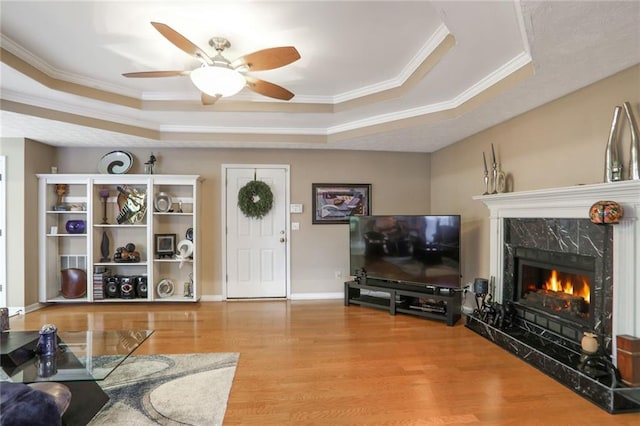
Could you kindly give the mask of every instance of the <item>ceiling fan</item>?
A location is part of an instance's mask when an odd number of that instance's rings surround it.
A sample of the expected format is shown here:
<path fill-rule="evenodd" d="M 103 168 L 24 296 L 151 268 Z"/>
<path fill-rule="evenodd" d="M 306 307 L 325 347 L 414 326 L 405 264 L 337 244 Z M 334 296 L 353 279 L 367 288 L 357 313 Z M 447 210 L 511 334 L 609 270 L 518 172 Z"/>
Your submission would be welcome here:
<path fill-rule="evenodd" d="M 223 49 L 230 48 L 230 43 L 227 39 L 220 37 L 214 37 L 208 42 L 217 52 L 216 56 L 211 56 L 166 24 L 155 22 L 150 23 L 166 38 L 177 47 L 202 62 L 201 66 L 193 70 L 153 71 L 124 73 L 123 76 L 131 78 L 150 78 L 180 76 L 189 75 L 195 86 L 202 92 L 201 99 L 204 105 L 214 104 L 220 97 L 231 96 L 237 93 L 244 87 L 264 96 L 282 100 L 290 100 L 295 95 L 281 86 L 247 75 L 247 71 L 259 71 L 275 69 L 293 63 L 301 57 L 294 46 L 277 47 L 264 49 L 240 57 L 231 62 L 222 55 Z"/>

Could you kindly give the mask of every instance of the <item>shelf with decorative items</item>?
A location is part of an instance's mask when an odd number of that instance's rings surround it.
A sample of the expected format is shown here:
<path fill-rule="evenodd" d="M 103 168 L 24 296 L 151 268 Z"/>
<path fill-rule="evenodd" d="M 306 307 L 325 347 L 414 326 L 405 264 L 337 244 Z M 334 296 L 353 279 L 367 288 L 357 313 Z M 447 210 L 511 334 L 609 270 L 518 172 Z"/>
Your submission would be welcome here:
<path fill-rule="evenodd" d="M 50 284 L 40 288 L 40 301 L 87 301 L 86 286 L 86 278 L 88 271 L 87 258 L 89 251 L 89 240 L 87 232 L 87 213 L 89 194 L 86 179 L 67 175 L 51 175 L 48 179 L 39 179 L 39 208 L 42 213 L 39 217 L 40 240 L 39 249 L 39 273 L 41 277 L 46 277 Z"/>
<path fill-rule="evenodd" d="M 196 299 L 200 299 L 200 289 L 198 285 L 199 269 L 199 241 L 194 230 L 198 229 L 198 216 L 199 186 L 193 179 L 200 180 L 196 177 L 187 177 L 183 180 L 179 180 L 174 177 L 164 177 L 154 180 L 153 196 L 154 200 L 153 205 L 154 253 L 151 272 L 153 286 L 152 299 L 156 301 L 174 301 Z"/>
<path fill-rule="evenodd" d="M 144 282 L 148 276 L 149 218 L 149 196 L 151 184 L 147 175 L 122 175 L 102 175 L 93 179 L 91 185 L 94 204 L 97 208 L 93 208 L 93 239 L 92 246 L 93 274 L 91 282 L 93 302 L 132 301 L 149 301 Z"/>
<path fill-rule="evenodd" d="M 165 175 L 68 175 L 39 175 L 40 292 L 40 302 L 91 302 L 197 301 L 201 295 L 195 283 L 199 270 L 192 230 L 197 228 L 197 205 L 200 181 L 199 176 Z M 155 193 L 175 194 L 175 210 L 159 205 L 164 211 L 156 211 Z M 158 243 L 165 252 L 159 257 L 156 248 Z M 172 239 L 158 238 L 163 235 L 174 235 Z M 73 293 L 67 291 L 72 284 Z M 73 274 L 66 269 L 75 270 Z"/>

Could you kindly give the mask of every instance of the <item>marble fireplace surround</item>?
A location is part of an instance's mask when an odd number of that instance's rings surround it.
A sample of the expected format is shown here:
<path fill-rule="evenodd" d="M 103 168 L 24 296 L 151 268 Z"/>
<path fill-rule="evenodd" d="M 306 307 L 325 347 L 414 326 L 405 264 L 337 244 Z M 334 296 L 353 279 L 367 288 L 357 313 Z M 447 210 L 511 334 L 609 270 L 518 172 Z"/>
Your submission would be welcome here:
<path fill-rule="evenodd" d="M 505 218 L 568 218 L 579 219 L 588 218 L 589 208 L 598 200 L 614 200 L 624 207 L 624 216 L 620 223 L 613 226 L 613 277 L 612 336 L 623 335 L 640 336 L 640 314 L 637 309 L 640 303 L 640 261 L 640 181 L 622 181 L 611 183 L 595 184 L 509 193 L 474 197 L 474 200 L 481 200 L 490 210 L 490 275 L 496 278 L 494 300 L 503 303 L 503 275 L 505 258 L 504 254 Z M 612 344 L 612 354 L 615 365 L 616 351 L 614 338 Z"/>
<path fill-rule="evenodd" d="M 508 228 L 507 222 L 525 223 L 532 222 L 548 224 L 553 221 L 565 223 L 584 223 L 590 208 L 595 202 L 602 200 L 614 200 L 624 207 L 624 217 L 618 225 L 605 225 L 614 232 L 606 232 L 607 249 L 612 247 L 613 256 L 601 265 L 608 265 L 602 275 L 606 306 L 606 332 L 613 338 L 610 346 L 613 364 L 617 365 L 615 336 L 623 334 L 640 336 L 640 316 L 636 308 L 640 305 L 640 266 L 638 262 L 640 258 L 640 181 L 622 181 L 613 183 L 597 184 L 473 197 L 486 204 L 490 211 L 490 275 L 495 278 L 494 300 L 500 303 L 509 300 L 511 290 L 504 291 L 505 283 L 514 282 L 509 274 L 510 244 L 505 245 L 505 238 L 513 228 Z M 515 329 L 515 333 L 492 326 L 474 315 L 468 315 L 467 327 L 520 358 L 610 413 L 640 412 L 640 387 L 612 386 L 613 380 L 595 379 L 579 369 L 580 345 L 564 343 L 553 345 L 535 330 L 522 332 L 522 328 Z M 546 219 L 543 221 L 520 221 L 516 219 Z"/>

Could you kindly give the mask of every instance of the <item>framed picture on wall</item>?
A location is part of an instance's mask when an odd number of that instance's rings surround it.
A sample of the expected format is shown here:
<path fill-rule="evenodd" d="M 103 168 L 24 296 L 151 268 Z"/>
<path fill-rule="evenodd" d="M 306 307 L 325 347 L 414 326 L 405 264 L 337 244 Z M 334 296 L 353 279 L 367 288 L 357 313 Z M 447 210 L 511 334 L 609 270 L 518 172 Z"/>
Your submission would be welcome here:
<path fill-rule="evenodd" d="M 350 216 L 367 216 L 371 214 L 371 184 L 352 184 L 312 183 L 312 224 L 338 224 L 349 223 Z"/>

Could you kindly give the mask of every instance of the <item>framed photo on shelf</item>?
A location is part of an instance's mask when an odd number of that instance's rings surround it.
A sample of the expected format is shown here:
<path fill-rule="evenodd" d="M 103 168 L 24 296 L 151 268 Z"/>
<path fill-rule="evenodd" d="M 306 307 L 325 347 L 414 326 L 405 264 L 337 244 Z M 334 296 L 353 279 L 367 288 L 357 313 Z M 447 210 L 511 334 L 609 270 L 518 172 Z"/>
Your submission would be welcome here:
<path fill-rule="evenodd" d="M 349 223 L 349 218 L 353 216 L 367 216 L 371 214 L 371 184 L 329 184 L 312 183 L 312 224 L 342 224 Z"/>
<path fill-rule="evenodd" d="M 169 257 L 173 257 L 176 252 L 176 234 L 155 234 L 155 252 L 156 256 L 160 258 Z"/>

